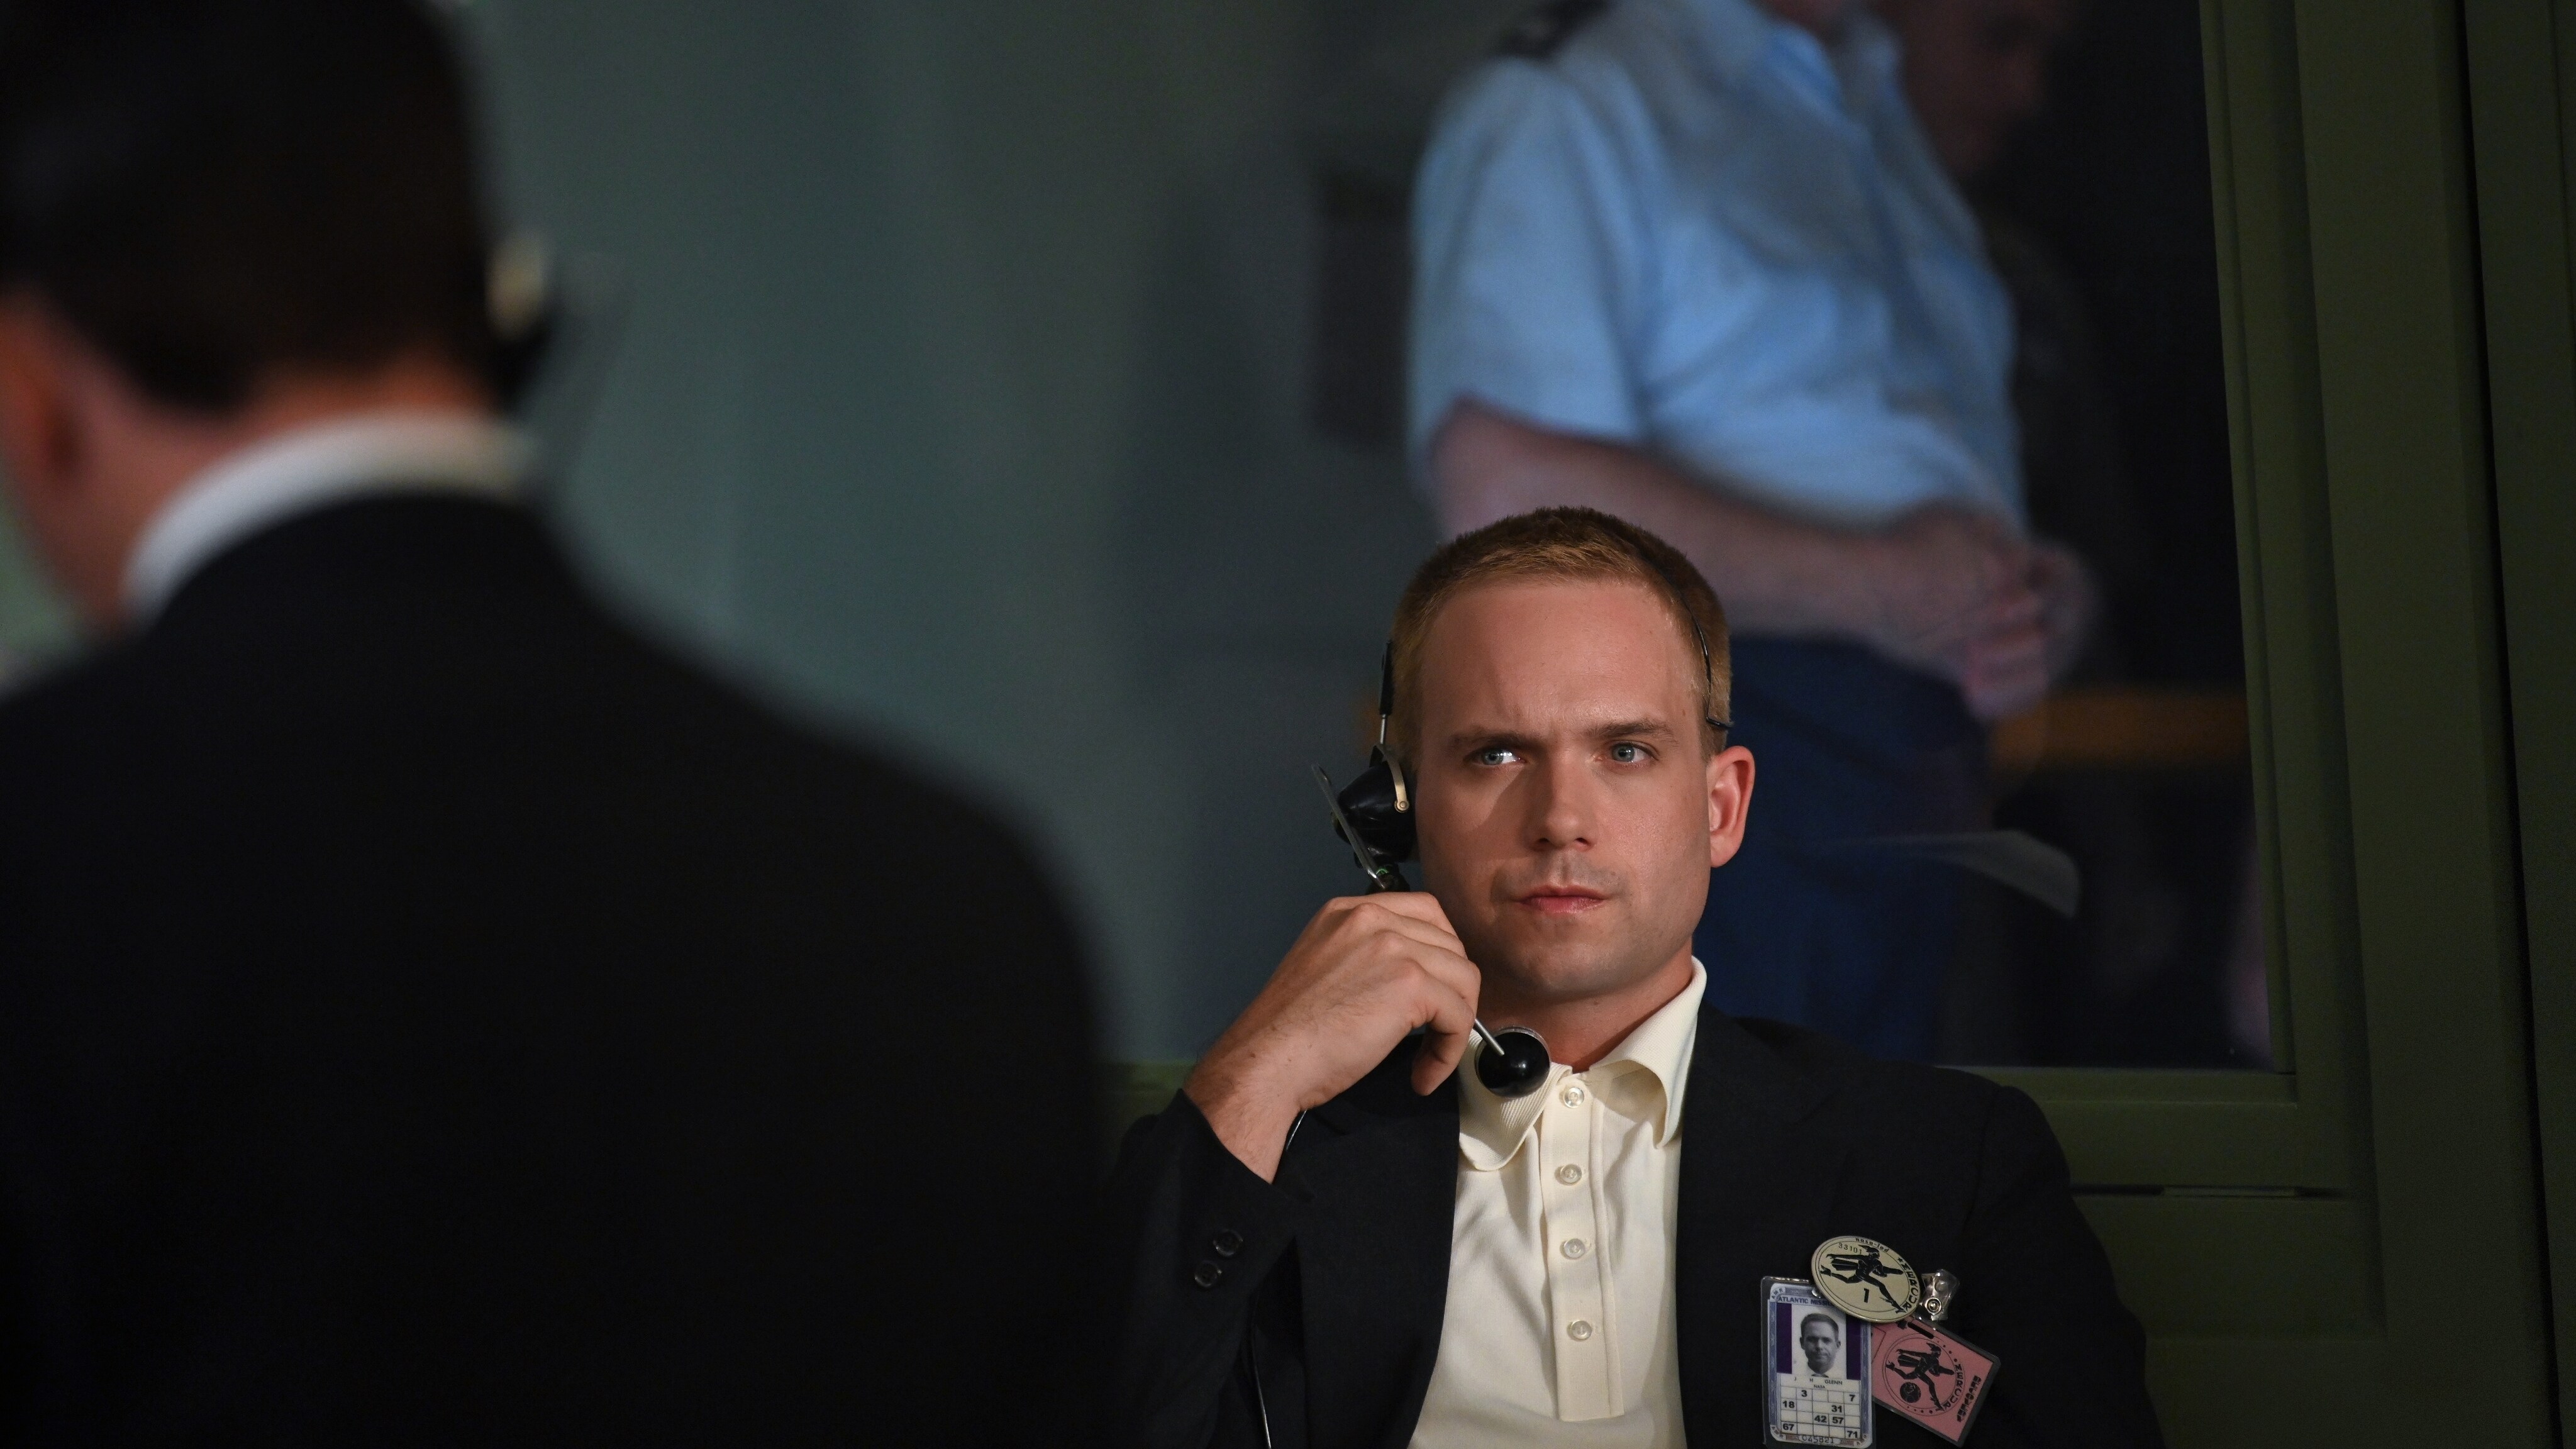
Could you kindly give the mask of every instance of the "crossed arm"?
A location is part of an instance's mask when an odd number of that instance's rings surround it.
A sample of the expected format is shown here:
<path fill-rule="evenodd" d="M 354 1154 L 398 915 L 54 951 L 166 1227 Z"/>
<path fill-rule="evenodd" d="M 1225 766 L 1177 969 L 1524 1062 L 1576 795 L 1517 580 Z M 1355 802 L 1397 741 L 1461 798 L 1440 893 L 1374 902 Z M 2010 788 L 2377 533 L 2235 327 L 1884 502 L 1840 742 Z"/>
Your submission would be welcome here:
<path fill-rule="evenodd" d="M 1470 399 L 1455 405 L 1432 438 L 1430 466 L 1443 523 L 1453 535 L 1537 507 L 1573 504 L 1594 507 L 1645 527 L 1675 545 L 1710 579 L 1724 602 L 1730 627 L 1739 634 L 1853 641 L 1959 685 L 1972 714 L 1987 721 L 2034 707 L 2079 653 L 2095 604 L 2081 561 L 2060 546 L 2025 539 L 2000 518 L 1954 506 L 1927 505 L 1878 530 L 1842 529 L 1795 519 L 1712 488 L 1647 450 L 1533 427 Z"/>

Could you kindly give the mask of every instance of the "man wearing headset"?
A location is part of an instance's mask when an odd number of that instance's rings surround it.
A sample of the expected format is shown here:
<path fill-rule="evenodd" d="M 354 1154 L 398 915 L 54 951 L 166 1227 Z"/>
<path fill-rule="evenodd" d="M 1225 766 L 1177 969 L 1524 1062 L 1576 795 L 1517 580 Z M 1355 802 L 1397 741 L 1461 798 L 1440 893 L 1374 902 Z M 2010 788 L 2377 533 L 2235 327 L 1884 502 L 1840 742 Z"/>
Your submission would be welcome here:
<path fill-rule="evenodd" d="M 1822 1240 L 1857 1233 L 1963 1282 L 1949 1326 L 2005 1364 L 1973 1435 L 1978 1446 L 2157 1443 L 2142 1376 L 2143 1339 L 2070 1195 L 2066 1164 L 2037 1108 L 2022 1094 L 1963 1073 L 1872 1061 L 1815 1033 L 1708 1009 L 1691 939 L 1712 870 L 1736 855 L 1754 788 L 1753 757 L 1726 744 L 1727 632 L 1715 596 L 1684 557 L 1643 530 L 1588 509 L 1552 509 L 1504 520 L 1450 542 L 1421 568 L 1399 602 L 1391 646 L 1393 754 L 1407 775 L 1425 889 L 1328 902 L 1166 1110 L 1131 1130 L 1110 1188 L 1108 1439 L 1122 1445 L 1710 1445 L 1760 1442 L 1763 1277 L 1802 1277 Z M 1542 1036 L 1553 1061 L 1539 1090 L 1507 1101 L 1466 1070 L 1477 1020 Z M 1918 1427 L 1885 1415 L 1879 1444 L 1935 1443 Z"/>

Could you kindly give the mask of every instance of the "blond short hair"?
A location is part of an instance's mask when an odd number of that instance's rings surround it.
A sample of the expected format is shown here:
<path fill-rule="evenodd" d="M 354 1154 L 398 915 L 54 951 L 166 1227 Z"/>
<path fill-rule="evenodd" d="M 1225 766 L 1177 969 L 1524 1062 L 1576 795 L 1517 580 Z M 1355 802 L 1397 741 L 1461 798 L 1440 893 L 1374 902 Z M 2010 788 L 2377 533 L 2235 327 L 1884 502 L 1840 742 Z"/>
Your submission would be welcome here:
<path fill-rule="evenodd" d="M 1418 569 L 1398 602 L 1391 638 L 1394 711 L 1390 720 L 1390 741 L 1408 762 L 1419 757 L 1419 690 L 1424 638 L 1441 609 L 1460 593 L 1480 585 L 1526 581 L 1624 581 L 1643 586 L 1667 607 L 1689 653 L 1707 652 L 1700 690 L 1703 740 L 1710 751 L 1723 748 L 1725 723 L 1730 719 L 1731 670 L 1727 629 L 1720 601 L 1698 570 L 1677 549 L 1642 528 L 1591 508 L 1555 507 L 1510 517 L 1463 535 L 1442 546 Z"/>

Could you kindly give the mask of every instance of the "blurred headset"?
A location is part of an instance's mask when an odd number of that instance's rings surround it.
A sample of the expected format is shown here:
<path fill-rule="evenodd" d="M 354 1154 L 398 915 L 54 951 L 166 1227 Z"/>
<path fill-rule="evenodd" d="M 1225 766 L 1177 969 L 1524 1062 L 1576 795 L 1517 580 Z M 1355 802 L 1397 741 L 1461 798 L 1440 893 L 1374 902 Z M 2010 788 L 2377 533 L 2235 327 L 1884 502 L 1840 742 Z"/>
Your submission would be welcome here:
<path fill-rule="evenodd" d="M 489 378 L 504 410 L 533 437 L 539 451 L 526 484 L 533 493 L 568 479 L 602 396 L 624 321 L 627 291 L 621 269 L 610 258 L 588 254 L 561 256 L 539 234 L 513 232 L 492 249 L 487 259 L 486 298 L 494 347 Z"/>

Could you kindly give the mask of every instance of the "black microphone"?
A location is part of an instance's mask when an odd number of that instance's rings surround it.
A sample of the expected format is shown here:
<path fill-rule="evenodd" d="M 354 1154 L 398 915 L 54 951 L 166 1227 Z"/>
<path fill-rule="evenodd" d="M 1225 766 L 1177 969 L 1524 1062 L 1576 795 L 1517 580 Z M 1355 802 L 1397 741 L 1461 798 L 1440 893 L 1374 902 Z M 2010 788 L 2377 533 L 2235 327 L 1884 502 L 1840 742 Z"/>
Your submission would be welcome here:
<path fill-rule="evenodd" d="M 1553 1056 L 1539 1034 L 1525 1027 L 1509 1027 L 1495 1033 L 1478 1019 L 1471 1019 L 1471 1035 L 1479 1041 L 1473 1062 L 1478 1080 L 1499 1098 L 1514 1099 L 1536 1092 L 1550 1076 Z M 1408 891 L 1412 888 L 1396 865 L 1380 860 L 1353 827 L 1327 774 L 1319 764 L 1313 771 L 1327 801 L 1336 831 L 1350 846 L 1368 882 L 1369 894 Z"/>

